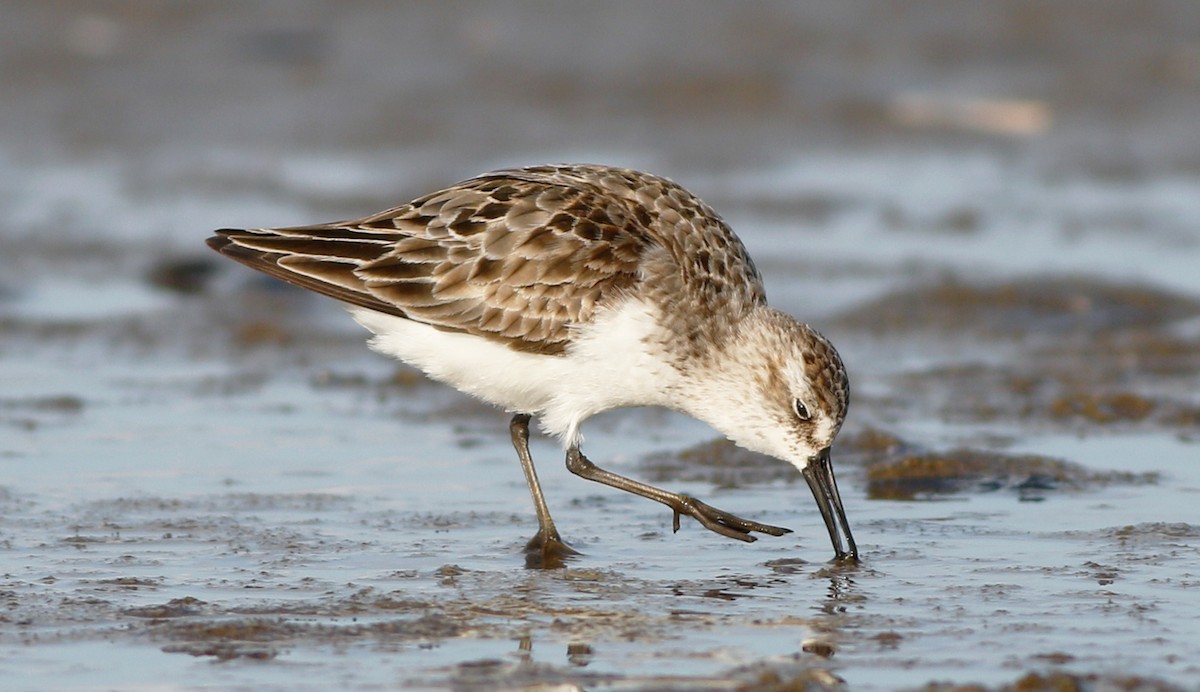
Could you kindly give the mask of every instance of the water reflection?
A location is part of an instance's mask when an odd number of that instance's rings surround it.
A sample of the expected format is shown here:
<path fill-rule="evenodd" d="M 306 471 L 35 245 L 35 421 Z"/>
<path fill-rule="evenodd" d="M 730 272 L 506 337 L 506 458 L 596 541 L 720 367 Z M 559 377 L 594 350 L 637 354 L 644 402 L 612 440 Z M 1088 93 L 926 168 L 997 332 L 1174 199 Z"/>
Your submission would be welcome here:
<path fill-rule="evenodd" d="M 829 577 L 829 585 L 826 592 L 826 597 L 818 609 L 827 615 L 839 615 L 847 612 L 847 604 L 851 602 L 861 602 L 864 598 L 857 590 L 855 581 L 848 574 L 837 574 Z"/>

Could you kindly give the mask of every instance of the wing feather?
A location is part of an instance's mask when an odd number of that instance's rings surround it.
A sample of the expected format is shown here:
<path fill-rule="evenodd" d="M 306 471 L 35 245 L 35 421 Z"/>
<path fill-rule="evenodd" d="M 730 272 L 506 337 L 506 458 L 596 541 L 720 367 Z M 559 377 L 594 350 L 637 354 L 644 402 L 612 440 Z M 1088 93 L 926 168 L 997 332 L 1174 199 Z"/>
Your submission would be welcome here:
<path fill-rule="evenodd" d="M 489 173 L 419 198 L 410 203 L 357 220 L 306 227 L 218 231 L 208 244 L 223 254 L 273 276 L 357 306 L 427 323 L 438 328 L 496 339 L 517 350 L 561 355 L 570 343 L 572 326 L 587 322 L 601 308 L 623 298 L 638 283 L 644 297 L 663 306 L 667 331 L 688 334 L 687 313 L 737 311 L 766 301 L 760 277 L 740 241 L 716 213 L 678 185 L 664 179 L 624 169 L 575 165 L 530 167 Z"/>
<path fill-rule="evenodd" d="M 571 326 L 588 320 L 605 299 L 613 300 L 639 280 L 638 263 L 643 251 L 655 244 L 652 237 L 637 227 L 635 211 L 606 199 L 605 190 L 550 176 L 530 177 L 489 174 L 419 198 L 409 204 L 359 220 L 308 227 L 219 231 L 209 242 L 216 250 L 265 273 L 358 306 L 421 321 L 446 330 L 464 332 L 497 339 L 515 349 L 548 354 L 562 353 L 569 342 Z"/>

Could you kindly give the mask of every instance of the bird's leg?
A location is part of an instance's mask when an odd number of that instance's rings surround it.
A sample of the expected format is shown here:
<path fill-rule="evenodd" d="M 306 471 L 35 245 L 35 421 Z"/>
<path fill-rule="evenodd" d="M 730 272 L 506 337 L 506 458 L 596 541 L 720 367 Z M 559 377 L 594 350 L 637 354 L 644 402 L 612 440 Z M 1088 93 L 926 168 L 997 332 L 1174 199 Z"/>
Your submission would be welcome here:
<path fill-rule="evenodd" d="M 708 505 L 690 496 L 669 492 L 602 469 L 585 457 L 576 445 L 567 450 L 566 464 L 569 470 L 579 476 L 665 504 L 674 511 L 673 530 L 678 532 L 680 515 L 685 514 L 694 518 L 708 529 L 725 536 L 748 542 L 757 540 L 749 532 L 757 532 L 778 536 L 791 532 L 791 530 L 746 520 Z"/>
<path fill-rule="evenodd" d="M 515 414 L 510 423 L 510 431 L 513 444 L 518 454 L 533 501 L 539 524 L 538 532 L 527 544 L 525 550 L 527 567 L 538 568 L 558 568 L 563 566 L 563 558 L 579 554 L 563 542 L 557 531 L 544 498 L 528 446 L 530 414 Z"/>

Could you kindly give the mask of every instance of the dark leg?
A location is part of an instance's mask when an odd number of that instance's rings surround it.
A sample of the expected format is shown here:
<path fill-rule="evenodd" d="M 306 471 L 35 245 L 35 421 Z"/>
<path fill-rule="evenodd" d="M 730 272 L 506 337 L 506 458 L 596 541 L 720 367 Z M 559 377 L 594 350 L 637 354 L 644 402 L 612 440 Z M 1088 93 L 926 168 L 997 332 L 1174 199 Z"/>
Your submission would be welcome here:
<path fill-rule="evenodd" d="M 563 558 L 579 554 L 563 542 L 557 531 L 544 498 L 528 446 L 530 416 L 526 414 L 515 414 L 510 423 L 510 431 L 513 444 L 519 457 L 534 504 L 539 526 L 537 534 L 530 540 L 525 549 L 527 567 L 540 568 L 554 568 L 563 567 Z"/>
<path fill-rule="evenodd" d="M 692 497 L 663 490 L 599 468 L 584 456 L 577 446 L 567 451 L 566 463 L 569 470 L 579 476 L 665 504 L 674 510 L 673 530 L 678 532 L 680 515 L 685 514 L 694 518 L 708 529 L 725 536 L 752 543 L 756 538 L 748 534 L 753 531 L 779 536 L 792 532 L 788 529 L 767 525 L 743 519 L 712 507 Z"/>

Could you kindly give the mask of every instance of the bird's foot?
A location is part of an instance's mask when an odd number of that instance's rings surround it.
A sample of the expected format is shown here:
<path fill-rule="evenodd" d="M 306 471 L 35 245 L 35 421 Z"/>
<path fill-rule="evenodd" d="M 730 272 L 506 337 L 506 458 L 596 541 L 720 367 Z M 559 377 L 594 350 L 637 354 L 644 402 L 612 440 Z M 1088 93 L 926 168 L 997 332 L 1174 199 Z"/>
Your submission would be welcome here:
<path fill-rule="evenodd" d="M 855 567 L 862 563 L 857 552 L 846 552 L 838 551 L 830 562 L 839 567 Z"/>
<path fill-rule="evenodd" d="M 532 569 L 559 569 L 565 567 L 566 561 L 572 559 L 581 554 L 561 540 L 556 530 L 545 531 L 540 529 L 536 535 L 525 546 L 526 567 Z"/>
<path fill-rule="evenodd" d="M 756 538 L 748 534 L 756 532 L 777 536 L 792 533 L 790 529 L 768 525 L 744 519 L 706 504 L 695 498 L 685 495 L 678 495 L 678 503 L 670 503 L 674 511 L 673 524 L 673 531 L 678 532 L 680 525 L 680 515 L 685 514 L 691 516 L 711 531 L 728 537 L 747 542 L 754 542 Z"/>

